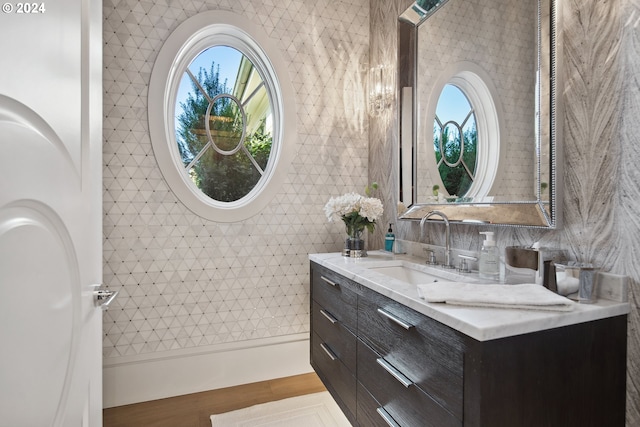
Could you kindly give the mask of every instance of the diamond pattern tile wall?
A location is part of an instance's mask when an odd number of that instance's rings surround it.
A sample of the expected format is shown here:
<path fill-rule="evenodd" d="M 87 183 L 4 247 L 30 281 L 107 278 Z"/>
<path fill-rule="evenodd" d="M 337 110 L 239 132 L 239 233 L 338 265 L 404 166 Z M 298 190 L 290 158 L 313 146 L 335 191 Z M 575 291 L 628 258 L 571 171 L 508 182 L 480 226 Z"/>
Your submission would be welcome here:
<path fill-rule="evenodd" d="M 245 0 L 188 0 L 172 1 L 104 0 L 104 282 L 121 294 L 104 316 L 104 355 L 107 359 L 287 335 L 309 331 L 308 253 L 340 250 L 344 232 L 340 224 L 328 224 L 322 209 L 330 196 L 363 189 L 367 182 L 368 133 L 364 99 L 363 71 L 367 69 L 369 34 L 369 2 L 365 0 L 283 0 L 278 2 Z M 296 95 L 298 140 L 297 152 L 286 181 L 276 197 L 261 213 L 241 223 L 216 223 L 200 218 L 184 207 L 169 190 L 157 166 L 149 140 L 147 116 L 147 90 L 151 70 L 162 43 L 181 22 L 199 12 L 213 9 L 229 10 L 241 14 L 262 27 L 281 48 Z"/>

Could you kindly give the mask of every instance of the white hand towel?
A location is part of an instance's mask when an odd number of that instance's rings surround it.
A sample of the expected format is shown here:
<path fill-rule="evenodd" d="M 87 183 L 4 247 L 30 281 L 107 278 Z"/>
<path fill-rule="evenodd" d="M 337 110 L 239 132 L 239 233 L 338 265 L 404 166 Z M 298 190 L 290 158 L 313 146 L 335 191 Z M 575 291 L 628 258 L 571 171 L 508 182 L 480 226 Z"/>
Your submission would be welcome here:
<path fill-rule="evenodd" d="M 505 285 L 497 284 L 470 284 L 455 282 L 436 282 L 418 285 L 419 296 L 428 302 L 470 306 L 502 308 L 511 308 L 537 310 L 564 311 L 570 311 L 574 309 L 574 302 L 562 296 L 556 294 L 540 285 L 534 284 Z"/>

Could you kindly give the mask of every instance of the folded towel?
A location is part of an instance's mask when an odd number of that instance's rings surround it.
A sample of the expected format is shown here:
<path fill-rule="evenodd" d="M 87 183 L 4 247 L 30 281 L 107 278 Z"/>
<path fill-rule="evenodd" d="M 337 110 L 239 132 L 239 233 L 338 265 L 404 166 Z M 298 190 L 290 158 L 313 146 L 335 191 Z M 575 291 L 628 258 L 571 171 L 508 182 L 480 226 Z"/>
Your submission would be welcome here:
<path fill-rule="evenodd" d="M 537 310 L 564 311 L 570 311 L 574 309 L 574 304 L 571 300 L 556 294 L 540 285 L 534 284 L 505 285 L 497 284 L 471 284 L 455 282 L 436 282 L 418 285 L 419 296 L 428 302 L 452 304 L 457 305 L 502 308 L 511 308 Z"/>

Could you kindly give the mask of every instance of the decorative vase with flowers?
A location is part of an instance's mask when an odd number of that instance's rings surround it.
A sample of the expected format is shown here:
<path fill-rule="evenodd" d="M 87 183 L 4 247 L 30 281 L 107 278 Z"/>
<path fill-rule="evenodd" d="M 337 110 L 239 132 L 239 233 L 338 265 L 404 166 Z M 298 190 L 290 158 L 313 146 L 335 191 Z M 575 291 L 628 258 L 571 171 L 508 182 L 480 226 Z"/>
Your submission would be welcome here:
<path fill-rule="evenodd" d="M 332 197 L 327 203 L 324 208 L 325 214 L 330 222 L 337 218 L 341 218 L 346 227 L 347 235 L 343 255 L 353 257 L 359 257 L 366 256 L 366 250 L 362 234 L 365 228 L 371 233 L 374 231 L 376 222 L 383 214 L 383 205 L 379 198 L 370 197 L 372 191 L 378 188 L 377 183 L 373 182 L 371 186 L 367 186 L 365 190 L 366 197 L 356 193 L 348 193 L 338 197 Z"/>

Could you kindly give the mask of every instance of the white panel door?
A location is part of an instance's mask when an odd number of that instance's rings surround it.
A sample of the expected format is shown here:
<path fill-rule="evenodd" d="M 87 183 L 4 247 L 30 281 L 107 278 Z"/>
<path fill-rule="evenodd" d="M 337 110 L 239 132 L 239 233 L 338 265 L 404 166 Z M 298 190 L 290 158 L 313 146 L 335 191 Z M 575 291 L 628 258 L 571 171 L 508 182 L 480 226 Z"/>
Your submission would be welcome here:
<path fill-rule="evenodd" d="M 0 426 L 100 426 L 102 422 L 102 358 L 101 354 L 102 310 L 94 304 L 94 285 L 102 281 L 101 228 L 101 102 L 101 0 L 57 0 L 43 3 L 3 3 L 0 17 Z"/>

